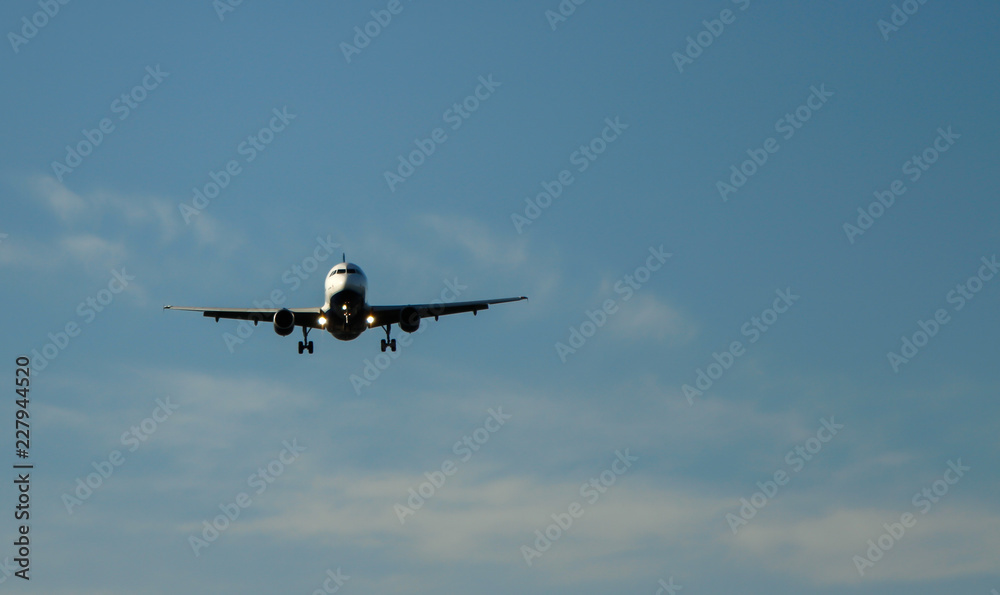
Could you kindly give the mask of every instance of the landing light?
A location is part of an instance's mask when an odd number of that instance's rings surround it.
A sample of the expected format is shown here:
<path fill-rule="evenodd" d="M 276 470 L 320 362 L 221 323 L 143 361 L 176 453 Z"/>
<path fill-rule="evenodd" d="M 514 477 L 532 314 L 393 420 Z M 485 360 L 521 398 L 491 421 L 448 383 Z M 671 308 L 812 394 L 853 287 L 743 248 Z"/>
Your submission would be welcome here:
<path fill-rule="evenodd" d="M 320 316 L 318 319 L 318 322 L 320 326 L 325 326 L 327 322 L 327 320 L 324 316 Z"/>
<path fill-rule="evenodd" d="M 369 325 L 371 325 L 374 321 L 375 320 L 374 317 L 369 315 L 366 320 Z"/>

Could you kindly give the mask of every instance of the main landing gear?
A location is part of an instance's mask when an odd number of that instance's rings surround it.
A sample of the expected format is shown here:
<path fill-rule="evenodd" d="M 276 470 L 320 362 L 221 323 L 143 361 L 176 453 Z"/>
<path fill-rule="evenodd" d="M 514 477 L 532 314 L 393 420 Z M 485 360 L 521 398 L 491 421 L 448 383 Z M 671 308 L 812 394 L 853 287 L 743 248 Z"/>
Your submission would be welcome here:
<path fill-rule="evenodd" d="M 396 339 L 390 339 L 391 324 L 384 326 L 386 334 L 386 339 L 381 340 L 381 351 L 384 352 L 389 348 L 392 352 L 396 351 Z"/>
<path fill-rule="evenodd" d="M 308 340 L 308 333 L 311 328 L 303 325 L 303 341 L 298 342 L 298 353 L 302 355 L 304 351 L 308 351 L 309 355 L 313 353 L 313 342 Z"/>

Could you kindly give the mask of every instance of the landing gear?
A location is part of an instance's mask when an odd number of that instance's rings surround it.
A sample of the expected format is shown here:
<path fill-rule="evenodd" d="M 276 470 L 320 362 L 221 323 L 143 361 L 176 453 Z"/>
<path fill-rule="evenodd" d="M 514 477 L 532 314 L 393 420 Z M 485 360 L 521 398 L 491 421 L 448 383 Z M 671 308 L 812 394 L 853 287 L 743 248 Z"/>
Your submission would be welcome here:
<path fill-rule="evenodd" d="M 298 342 L 298 353 L 302 355 L 304 351 L 308 351 L 309 355 L 313 353 L 313 342 L 308 340 L 308 333 L 311 328 L 307 326 L 303 326 L 303 341 Z"/>
<path fill-rule="evenodd" d="M 396 351 L 396 339 L 390 339 L 391 324 L 384 326 L 386 334 L 386 339 L 381 340 L 381 351 L 384 352 L 389 348 L 392 352 Z"/>

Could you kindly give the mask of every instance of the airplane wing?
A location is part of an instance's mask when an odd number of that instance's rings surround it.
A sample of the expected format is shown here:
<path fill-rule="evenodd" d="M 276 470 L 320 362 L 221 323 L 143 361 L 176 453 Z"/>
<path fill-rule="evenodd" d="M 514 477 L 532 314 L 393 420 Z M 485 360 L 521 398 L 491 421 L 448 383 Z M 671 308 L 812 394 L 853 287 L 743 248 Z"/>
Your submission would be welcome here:
<path fill-rule="evenodd" d="M 265 309 L 259 308 L 244 308 L 240 309 L 179 307 L 167 305 L 163 309 L 202 312 L 205 317 L 215 318 L 217 323 L 221 318 L 253 321 L 255 325 L 259 322 L 272 322 L 275 314 L 280 308 Z M 304 326 L 318 329 L 323 327 L 317 322 L 322 312 L 317 308 L 295 308 L 289 309 L 294 315 L 294 324 L 298 326 Z"/>
<path fill-rule="evenodd" d="M 379 306 L 372 306 L 370 311 L 373 321 L 369 324 L 371 328 L 399 323 L 404 310 L 412 308 L 419 318 L 435 317 L 466 312 L 476 312 L 487 309 L 490 305 L 525 300 L 526 296 L 508 298 L 450 303 Z M 228 319 L 247 320 L 253 322 L 271 322 L 279 308 L 266 309 L 258 308 L 204 308 L 168 306 L 163 309 L 202 312 L 205 317 L 215 318 L 217 322 L 223 318 Z M 319 308 L 288 309 L 295 315 L 294 325 L 319 329 L 323 328 L 318 321 L 321 315 Z"/>
<path fill-rule="evenodd" d="M 490 305 L 525 300 L 526 296 L 496 299 L 448 303 L 381 306 L 372 306 L 370 314 L 374 320 L 369 326 L 373 328 L 390 324 L 399 324 L 404 310 L 411 308 L 415 310 L 419 318 L 435 317 L 435 321 L 439 316 L 468 312 L 476 313 L 481 310 L 488 309 Z"/>

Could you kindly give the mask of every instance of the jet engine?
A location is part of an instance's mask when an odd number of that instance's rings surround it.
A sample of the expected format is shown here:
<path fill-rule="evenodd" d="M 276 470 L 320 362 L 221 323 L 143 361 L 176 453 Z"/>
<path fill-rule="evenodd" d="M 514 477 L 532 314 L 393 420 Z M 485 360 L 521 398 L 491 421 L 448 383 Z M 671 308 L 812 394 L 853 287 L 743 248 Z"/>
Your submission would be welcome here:
<path fill-rule="evenodd" d="M 399 327 L 403 332 L 412 333 L 418 330 L 420 323 L 420 319 L 418 311 L 413 307 L 409 306 L 401 309 L 400 316 Z"/>
<path fill-rule="evenodd" d="M 274 316 L 273 323 L 275 332 L 281 336 L 286 336 L 292 333 L 295 327 L 295 317 L 293 312 L 288 309 L 284 308 L 277 311 Z"/>

